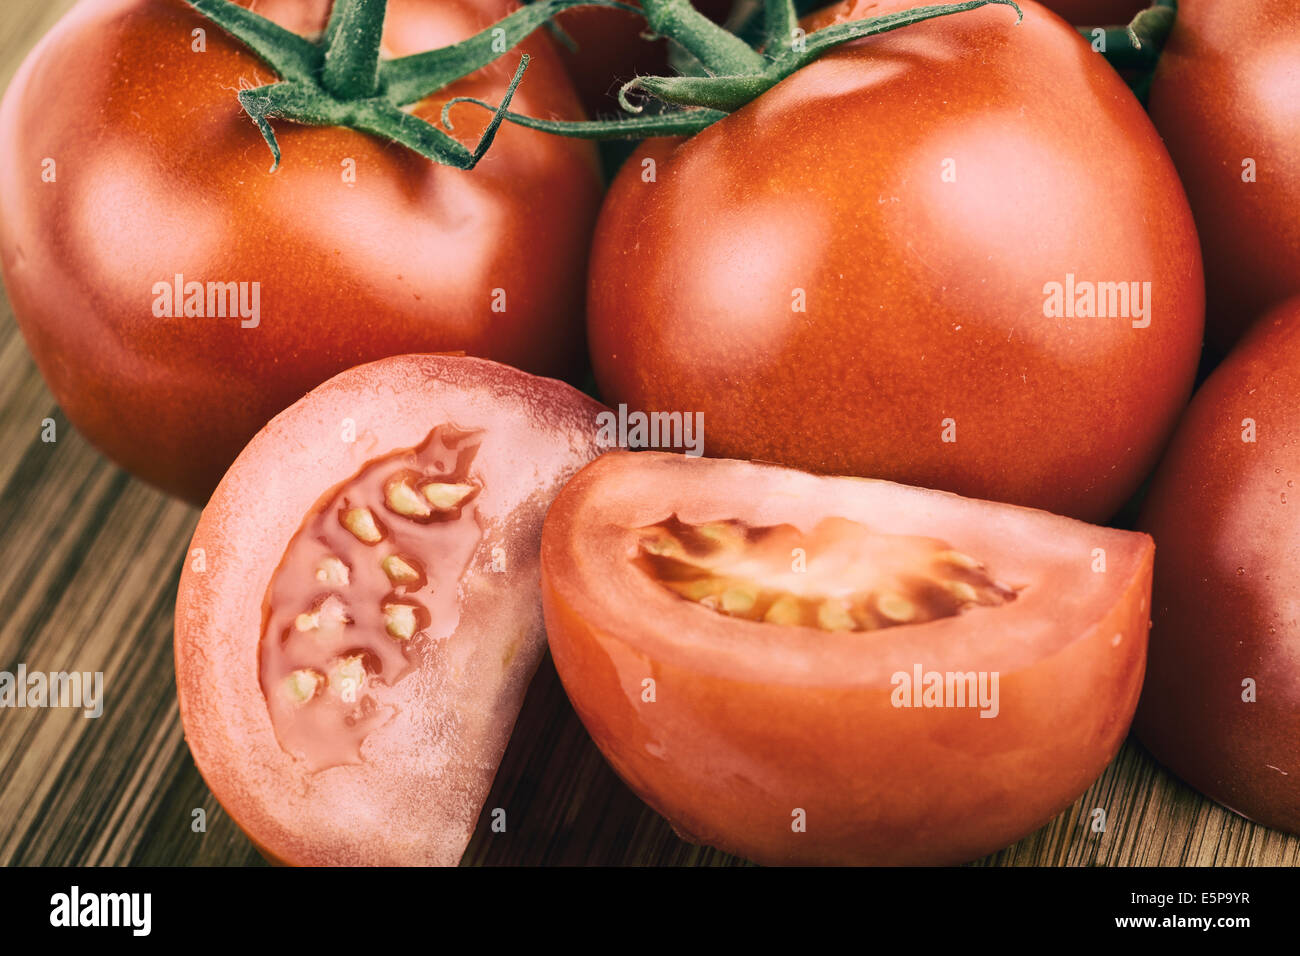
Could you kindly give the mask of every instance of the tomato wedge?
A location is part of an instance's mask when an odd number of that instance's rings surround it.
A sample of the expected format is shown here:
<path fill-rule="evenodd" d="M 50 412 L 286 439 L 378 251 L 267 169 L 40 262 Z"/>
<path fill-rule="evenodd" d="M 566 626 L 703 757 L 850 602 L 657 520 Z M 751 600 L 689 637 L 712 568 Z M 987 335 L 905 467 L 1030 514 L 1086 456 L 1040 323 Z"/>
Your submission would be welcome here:
<path fill-rule="evenodd" d="M 1054 817 L 1082 793 L 1115 755 L 1130 725 L 1144 674 L 1154 546 L 1147 535 L 1094 526 L 1039 511 L 874 480 L 818 476 L 768 464 L 613 451 L 588 465 L 566 485 L 548 514 L 542 540 L 543 601 L 552 656 L 576 711 L 615 771 L 684 836 L 764 863 L 943 864 L 969 860 L 1005 846 Z"/>
<path fill-rule="evenodd" d="M 181 579 L 175 619 L 176 678 L 182 721 L 195 762 L 217 799 L 268 858 L 290 864 L 455 864 L 469 841 L 545 643 L 537 581 L 539 537 L 546 509 L 563 482 L 599 451 L 596 417 L 603 407 L 568 386 L 479 359 L 424 355 L 388 358 L 337 375 L 271 421 L 239 456 L 201 516 Z"/>

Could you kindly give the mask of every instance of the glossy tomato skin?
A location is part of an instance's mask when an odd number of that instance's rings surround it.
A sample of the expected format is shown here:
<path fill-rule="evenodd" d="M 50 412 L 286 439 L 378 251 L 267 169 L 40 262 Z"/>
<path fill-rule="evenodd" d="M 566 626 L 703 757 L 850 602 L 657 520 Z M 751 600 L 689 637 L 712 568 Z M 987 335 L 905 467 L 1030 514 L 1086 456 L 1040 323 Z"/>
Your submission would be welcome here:
<path fill-rule="evenodd" d="M 1300 631 L 1295 612 L 1295 583 L 1300 575 L 1300 551 L 1296 550 L 1300 443 L 1295 422 L 1300 401 L 1300 299 L 1264 316 L 1196 394 L 1157 473 L 1140 524 L 1154 537 L 1161 556 L 1155 578 L 1150 666 L 1136 725 L 1140 738 L 1160 761 L 1196 788 L 1243 815 L 1270 826 L 1300 834 Z"/>
<path fill-rule="evenodd" d="M 549 375 L 570 375 L 581 367 L 580 313 L 586 253 L 601 187 L 592 147 L 506 125 L 490 153 L 471 173 L 438 166 L 404 149 L 347 129 L 276 125 L 284 162 L 273 174 L 269 149 L 234 97 L 240 87 L 273 81 L 272 70 L 179 0 L 84 0 L 35 49 L 13 81 L 0 111 L 0 261 L 15 314 L 45 380 L 73 423 L 107 455 L 146 480 L 197 503 L 205 499 L 244 443 L 274 414 L 341 369 L 391 354 L 415 351 L 465 351 Z M 458 40 L 486 27 L 513 8 L 506 0 L 393 0 L 385 25 L 385 55 L 406 55 Z M 257 326 L 243 327 L 240 318 L 155 316 L 156 285 L 179 275 L 186 281 L 260 283 Z M 514 104 L 525 113 L 580 118 L 580 107 L 547 39 L 537 35 L 520 47 L 533 57 Z M 519 62 L 511 55 L 420 105 L 418 114 L 436 121 L 446 96 L 464 94 L 498 100 Z M 323 27 L 330 3 L 261 0 L 257 12 L 309 36 Z M 457 137 L 473 146 L 483 125 L 483 111 L 466 106 L 452 113 Z M 205 30 L 206 52 L 193 52 L 191 30 Z M 55 181 L 42 181 L 47 159 L 54 163 Z"/>
<path fill-rule="evenodd" d="M 203 778 L 227 812 L 270 860 L 290 865 L 455 865 L 472 833 L 532 675 L 545 651 L 538 583 L 539 538 L 546 508 L 565 480 L 600 451 L 596 417 L 603 407 L 565 384 L 474 358 L 408 354 L 351 369 L 327 381 L 268 423 L 240 454 L 205 508 L 192 540 L 180 581 L 175 618 L 176 684 L 186 739 Z M 358 472 L 396 451 L 415 448 L 440 425 L 482 434 L 471 472 L 480 486 L 472 519 L 482 531 L 473 558 L 462 568 L 441 569 L 455 576 L 455 628 L 417 656 L 417 670 L 382 689 L 381 706 L 393 706 L 393 717 L 362 739 L 359 761 L 317 770 L 282 746 L 258 672 L 270 585 L 306 516 L 337 489 L 350 489 Z M 352 585 L 361 583 L 354 561 L 384 553 L 360 546 L 343 558 L 353 566 Z M 411 555 L 429 569 L 448 558 L 442 553 Z M 381 508 L 381 521 L 400 520 Z"/>
<path fill-rule="evenodd" d="M 1300 7 L 1289 0 L 1262 0 L 1245 6 L 1204 0 L 1181 0 L 1174 28 L 1152 80 L 1148 108 L 1184 182 L 1200 235 L 1205 264 L 1208 342 L 1225 351 L 1265 310 L 1300 292 L 1300 191 L 1300 109 L 1296 77 L 1300 72 Z"/>
<path fill-rule="evenodd" d="M 1035 630 L 984 607 L 940 637 L 918 626 L 847 635 L 743 621 L 719 624 L 712 610 L 677 611 L 633 587 L 613 563 L 626 549 L 612 546 L 599 566 L 581 541 L 615 524 L 638 528 L 672 511 L 706 520 L 728 517 L 806 526 L 847 506 L 846 479 L 817 478 L 746 463 L 614 452 L 595 461 L 571 480 L 549 511 L 542 546 L 543 599 L 550 650 L 566 691 L 596 744 L 625 782 L 683 836 L 767 864 L 927 865 L 959 863 L 995 851 L 1032 831 L 1068 807 L 1115 756 L 1127 732 L 1143 681 L 1153 548 L 1145 536 L 1081 525 L 1058 517 L 878 482 L 882 516 L 902 514 L 978 557 L 978 540 L 1012 542 L 1017 531 L 1038 535 L 1034 543 L 1071 541 L 1086 570 L 1093 546 L 1109 551 L 1110 605 L 1086 622 L 1063 578 L 1047 573 L 1019 581 L 1046 592 L 1051 623 Z M 987 721 L 971 710 L 914 710 L 895 707 L 890 675 L 924 661 L 928 669 L 1000 673 L 1000 712 Z M 710 469 L 701 481 L 682 474 L 693 467 Z M 807 829 L 795 831 L 796 811 L 803 811 Z"/>
<path fill-rule="evenodd" d="M 686 142 L 654 140 L 631 158 L 611 187 L 594 239 L 587 326 L 596 376 L 606 400 L 637 408 L 703 411 L 708 454 L 779 462 L 818 471 L 880 477 L 1097 520 L 1110 516 L 1150 470 L 1191 388 L 1200 346 L 1203 300 L 1196 236 L 1181 187 L 1155 132 L 1125 85 L 1066 24 L 1028 2 L 1021 26 L 1008 7 L 987 7 L 921 23 L 826 55 L 747 106 Z M 1146 329 L 1125 318 L 1047 318 L 1045 285 L 1067 278 L 1151 283 L 1154 311 Z M 831 8 L 825 18 L 880 13 L 887 4 Z"/>

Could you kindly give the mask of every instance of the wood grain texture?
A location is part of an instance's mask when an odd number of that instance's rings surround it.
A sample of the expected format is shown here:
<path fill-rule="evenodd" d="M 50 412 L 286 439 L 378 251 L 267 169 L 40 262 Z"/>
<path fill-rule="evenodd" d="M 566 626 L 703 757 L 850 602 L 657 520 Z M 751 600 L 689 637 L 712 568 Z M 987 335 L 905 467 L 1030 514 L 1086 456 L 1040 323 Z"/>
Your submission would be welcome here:
<path fill-rule="evenodd" d="M 71 710 L 0 710 L 0 863 L 99 865 L 151 864 L 259 865 L 262 860 L 208 792 L 186 749 L 175 700 L 171 622 L 179 569 L 198 514 L 130 478 L 98 455 L 64 420 L 34 368 L 5 300 L 0 311 L 0 588 L 0 669 L 104 671 L 106 712 L 96 720 Z M 464 858 L 467 864 L 605 864 L 744 865 L 742 860 L 682 842 L 614 776 L 577 722 L 548 660 L 535 680 L 486 809 L 506 808 L 509 831 L 494 836 L 483 821 Z M 978 865 L 1300 865 L 1300 840 L 1250 823 L 1203 798 L 1174 779 L 1131 741 L 1098 781 L 1068 811 L 1034 834 Z M 65 0 L 6 0 L 0 7 L 0 81 L 7 82 L 22 57 L 70 3 Z M 1088 825 L 1095 807 L 1106 811 L 1105 833 L 1093 833 Z M 194 833 L 190 822 L 196 807 L 207 811 L 207 832 Z M 41 441 L 42 421 L 56 420 L 57 442 Z"/>

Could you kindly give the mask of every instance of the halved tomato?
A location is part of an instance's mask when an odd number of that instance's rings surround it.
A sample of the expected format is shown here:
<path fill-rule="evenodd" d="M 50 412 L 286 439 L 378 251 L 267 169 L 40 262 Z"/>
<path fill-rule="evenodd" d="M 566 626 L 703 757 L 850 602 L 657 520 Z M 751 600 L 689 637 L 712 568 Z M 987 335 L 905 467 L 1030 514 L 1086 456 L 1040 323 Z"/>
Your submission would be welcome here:
<path fill-rule="evenodd" d="M 563 482 L 599 451 L 596 417 L 603 407 L 566 385 L 478 359 L 410 354 L 360 366 L 330 379 L 270 422 L 241 453 L 202 514 L 180 582 L 175 625 L 176 678 L 185 735 L 199 769 L 216 797 L 265 855 L 278 862 L 301 864 L 455 864 L 472 834 L 529 682 L 545 648 L 538 588 L 538 545 L 545 511 Z"/>
<path fill-rule="evenodd" d="M 596 743 L 622 778 L 684 836 L 764 863 L 941 864 L 968 860 L 1005 846 L 1054 817 L 1082 793 L 1115 755 L 1130 725 L 1144 674 L 1153 552 L 1151 538 L 1032 510 L 873 480 L 817 476 L 772 465 L 615 451 L 589 464 L 563 489 L 547 516 L 542 545 L 543 600 L 552 655 L 567 693 Z"/>

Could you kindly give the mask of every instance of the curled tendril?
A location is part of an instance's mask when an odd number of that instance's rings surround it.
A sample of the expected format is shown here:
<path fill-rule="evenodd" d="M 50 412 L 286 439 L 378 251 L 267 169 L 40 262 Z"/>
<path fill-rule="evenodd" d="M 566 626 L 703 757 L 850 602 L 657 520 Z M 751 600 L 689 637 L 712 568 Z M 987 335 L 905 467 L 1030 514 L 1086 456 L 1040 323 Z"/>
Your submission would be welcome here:
<path fill-rule="evenodd" d="M 621 86 L 618 92 L 617 99 L 621 108 L 627 112 L 634 114 L 642 113 L 644 109 L 642 105 L 635 103 L 628 99 L 627 94 L 632 91 L 644 89 L 641 82 L 641 77 L 636 77 Z"/>

